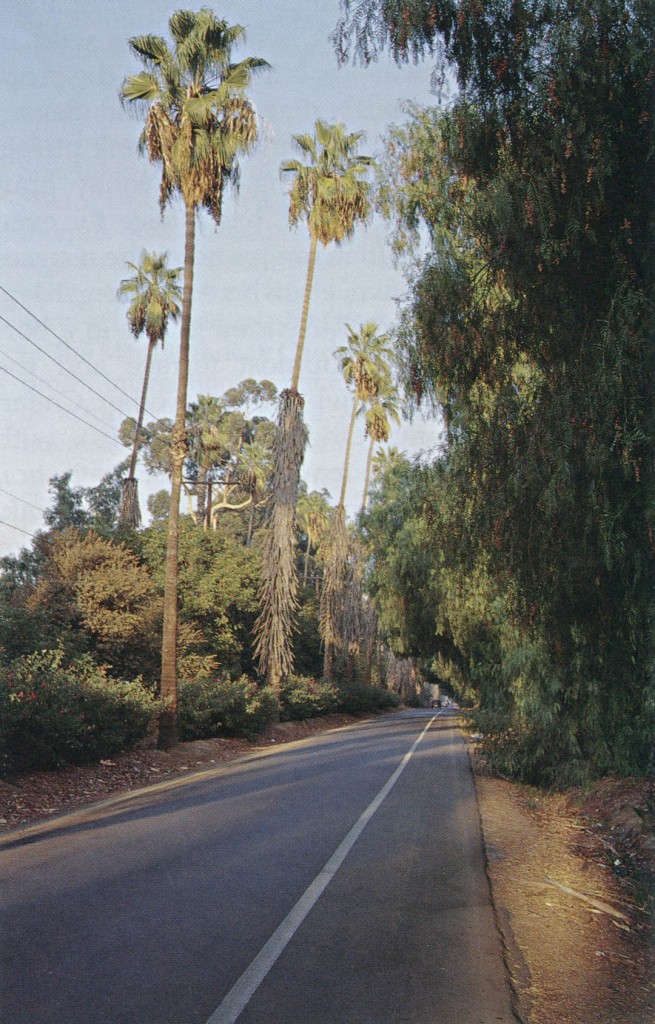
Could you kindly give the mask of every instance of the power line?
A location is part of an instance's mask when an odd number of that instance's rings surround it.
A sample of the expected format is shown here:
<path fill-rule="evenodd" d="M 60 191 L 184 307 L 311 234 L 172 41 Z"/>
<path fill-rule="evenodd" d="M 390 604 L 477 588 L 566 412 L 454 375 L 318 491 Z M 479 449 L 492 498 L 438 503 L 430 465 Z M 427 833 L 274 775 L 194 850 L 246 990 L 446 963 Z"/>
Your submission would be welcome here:
<path fill-rule="evenodd" d="M 4 367 L 0 365 L 0 370 L 55 406 L 77 420 L 81 422 L 106 438 L 122 447 L 124 447 L 117 438 L 107 433 L 66 408 L 51 398 L 32 386 Z"/>
<path fill-rule="evenodd" d="M 0 524 L 9 528 L 15 530 L 24 534 L 30 537 L 34 536 L 32 533 L 5 521 L 0 518 Z"/>
<path fill-rule="evenodd" d="M 77 381 L 111 407 L 125 418 L 135 418 L 121 409 L 75 374 L 35 342 L 28 336 L 3 316 L 0 314 L 0 320 L 13 330 L 20 336 Z M 0 291 L 4 293 L 40 325 L 75 354 L 84 362 L 128 399 L 138 406 L 139 404 L 135 399 L 117 385 L 91 362 L 83 356 L 50 328 L 0 284 Z M 70 399 L 57 389 L 51 385 L 47 385 L 54 390 L 68 401 L 80 408 L 79 404 Z M 172 447 L 171 442 L 160 435 L 154 434 L 160 442 L 170 448 Z M 162 419 L 151 412 L 144 405 L 144 411 L 156 421 Z M 91 415 L 100 422 L 113 429 L 109 424 L 107 424 L 94 414 L 85 409 L 82 410 Z M 33 372 L 21 366 L 28 374 Z M 14 362 L 18 362 L 10 356 L 8 357 Z M 32 375 L 39 379 L 36 373 Z"/>
<path fill-rule="evenodd" d="M 32 508 L 43 514 L 44 510 L 30 502 L 25 499 L 13 494 L 5 489 L 0 487 L 0 492 Z"/>
<path fill-rule="evenodd" d="M 50 334 L 70 351 L 97 373 L 101 377 L 121 394 L 138 407 L 139 402 L 125 391 L 89 360 L 67 342 L 35 314 L 4 287 L 0 284 L 0 291 L 4 294 L 17 305 Z M 146 413 L 155 419 L 159 418 L 145 408 Z"/>
<path fill-rule="evenodd" d="M 30 375 L 40 383 L 49 388 L 86 414 L 91 416 L 103 425 L 113 430 L 114 428 L 113 424 L 108 423 L 100 418 L 94 413 L 67 396 L 59 389 L 42 378 L 27 367 L 22 364 L 8 353 L 0 348 L 0 355 L 8 359 L 22 370 Z"/>
<path fill-rule="evenodd" d="M 63 364 L 51 355 L 17 327 L 3 316 L 0 314 L 0 321 L 4 323 L 61 369 L 75 380 L 82 385 L 124 417 L 129 415 L 100 393 L 70 370 Z"/>

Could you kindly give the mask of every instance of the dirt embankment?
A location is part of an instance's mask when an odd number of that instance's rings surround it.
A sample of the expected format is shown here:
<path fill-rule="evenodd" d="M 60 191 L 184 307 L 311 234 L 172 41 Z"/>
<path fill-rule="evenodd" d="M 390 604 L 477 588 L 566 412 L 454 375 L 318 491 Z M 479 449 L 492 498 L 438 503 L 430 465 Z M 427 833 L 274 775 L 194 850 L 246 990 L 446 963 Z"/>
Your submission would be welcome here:
<path fill-rule="evenodd" d="M 655 784 L 636 780 L 606 780 L 584 798 L 578 793 L 555 797 L 490 776 L 475 755 L 475 745 L 469 741 L 487 856 L 489 878 L 515 995 L 517 1015 L 525 1024 L 651 1024 L 655 1019 L 655 948 L 652 941 L 655 916 Z M 223 764 L 263 748 L 352 723 L 358 719 L 342 714 L 306 722 L 281 724 L 253 743 L 237 739 L 214 739 L 182 744 L 170 751 L 157 751 L 151 741 L 135 750 L 94 765 L 24 776 L 10 784 L 0 782 L 0 836 L 133 789 Z"/>

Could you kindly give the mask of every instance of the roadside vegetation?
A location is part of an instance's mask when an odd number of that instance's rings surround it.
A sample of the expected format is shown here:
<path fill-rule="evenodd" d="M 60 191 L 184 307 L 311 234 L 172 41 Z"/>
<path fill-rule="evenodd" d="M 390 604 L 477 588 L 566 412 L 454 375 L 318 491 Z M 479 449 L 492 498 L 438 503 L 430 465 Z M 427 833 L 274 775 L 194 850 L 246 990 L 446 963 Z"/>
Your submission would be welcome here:
<path fill-rule="evenodd" d="M 8 772 L 107 758 L 158 728 L 160 746 L 217 735 L 252 736 L 272 722 L 341 712 L 370 713 L 402 703 L 427 703 L 436 684 L 468 707 L 491 767 L 522 782 L 562 787 L 613 774 L 642 777 L 655 772 L 655 466 L 654 167 L 653 145 L 655 29 L 648 0 L 526 0 L 522 4 L 343 0 L 334 42 L 341 59 L 432 59 L 435 83 L 457 82 L 456 98 L 430 108 L 408 108 L 403 123 L 390 126 L 377 159 L 359 154 L 361 134 L 317 119 L 313 133 L 293 137 L 301 157 L 281 166 L 290 183 L 290 220 L 307 222 L 311 251 L 291 388 L 251 378 L 189 401 L 187 386 L 192 298 L 195 222 L 202 209 L 219 225 L 225 189 L 238 184 L 238 161 L 253 151 L 259 123 L 246 94 L 254 74 L 270 70 L 261 58 L 229 59 L 244 30 L 203 12 L 177 11 L 170 20 L 171 42 L 147 35 L 129 41 L 144 70 L 123 80 L 122 100 L 144 112 L 143 152 L 161 169 L 160 209 L 177 198 L 185 206 L 185 267 L 168 270 L 165 256 L 144 252 L 120 287 L 131 333 L 148 341 L 140 415 L 123 423 L 120 436 L 131 455 L 93 488 L 76 488 L 69 473 L 53 477 L 44 528 L 19 555 L 2 559 L 0 578 L 0 771 Z M 408 284 L 397 325 L 342 325 L 331 386 L 346 386 L 352 394 L 352 421 L 343 424 L 344 482 L 335 506 L 326 491 L 308 493 L 300 475 L 306 437 L 299 380 L 318 242 L 340 244 L 375 212 L 386 219 Z M 175 418 L 143 422 L 152 355 L 159 343 L 175 344 L 173 324 L 180 315 L 180 372 Z M 439 454 L 412 461 L 389 445 L 398 418 L 423 407 L 444 419 Z M 353 444 L 366 445 L 369 464 L 357 522 L 345 515 Z M 143 526 L 136 482 L 137 463 L 170 484 L 148 501 L 149 523 Z"/>

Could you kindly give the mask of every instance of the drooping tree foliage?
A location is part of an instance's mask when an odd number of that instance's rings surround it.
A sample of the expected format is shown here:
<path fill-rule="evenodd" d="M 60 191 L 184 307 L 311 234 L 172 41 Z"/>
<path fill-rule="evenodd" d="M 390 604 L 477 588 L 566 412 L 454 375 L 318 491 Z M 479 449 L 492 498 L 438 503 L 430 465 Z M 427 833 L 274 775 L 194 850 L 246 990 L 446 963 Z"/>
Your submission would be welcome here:
<path fill-rule="evenodd" d="M 655 175 L 653 148 L 655 22 L 652 3 L 611 0 L 433 3 L 417 0 L 346 3 L 337 38 L 367 60 L 387 45 L 399 61 L 430 52 L 458 78 L 459 94 L 449 111 L 412 110 L 408 124 L 390 132 L 381 203 L 396 226 L 396 249 L 407 254 L 410 291 L 399 333 L 406 385 L 416 401 L 432 401 L 443 409 L 447 429 L 444 454 L 423 500 L 420 521 L 434 549 L 437 585 L 435 634 L 452 644 L 451 662 L 482 700 L 482 718 L 496 762 L 527 779 L 554 782 L 606 771 L 641 772 L 653 767 L 655 723 L 653 604 L 655 553 L 653 514 L 654 255 Z"/>

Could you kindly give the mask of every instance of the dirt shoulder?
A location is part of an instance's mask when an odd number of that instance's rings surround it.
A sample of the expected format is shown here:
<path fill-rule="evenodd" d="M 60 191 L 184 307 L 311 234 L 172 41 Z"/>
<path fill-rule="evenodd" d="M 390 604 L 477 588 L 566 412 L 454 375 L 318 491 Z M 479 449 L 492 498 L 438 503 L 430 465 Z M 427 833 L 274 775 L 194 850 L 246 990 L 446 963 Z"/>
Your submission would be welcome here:
<path fill-rule="evenodd" d="M 551 795 L 490 776 L 477 757 L 474 744 L 469 744 L 485 841 L 489 875 L 498 922 L 505 944 L 506 957 L 515 992 L 517 1015 L 526 1024 L 648 1024 L 655 1019 L 655 951 L 653 945 L 653 916 L 655 888 L 655 846 L 649 808 L 653 808 L 653 783 L 608 779 L 584 799 L 581 794 Z"/>
<path fill-rule="evenodd" d="M 653 940 L 655 897 L 655 784 L 632 780 L 606 780 L 588 795 L 552 796 L 490 776 L 477 756 L 475 744 L 467 740 L 476 784 L 492 893 L 516 999 L 517 1016 L 525 1024 L 650 1024 L 655 1018 L 655 951 Z M 281 724 L 254 742 L 238 739 L 214 739 L 184 743 L 170 751 L 158 751 L 151 740 L 132 751 L 94 765 L 31 774 L 0 785 L 0 837 L 56 816 L 125 792 L 224 764 L 262 749 L 356 722 L 353 716 L 333 715 L 317 720 Z"/>

